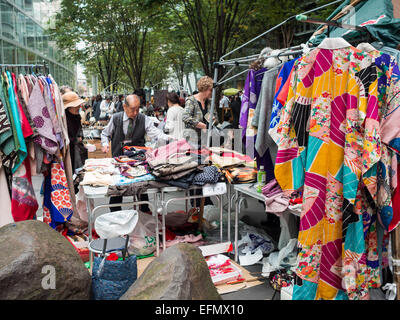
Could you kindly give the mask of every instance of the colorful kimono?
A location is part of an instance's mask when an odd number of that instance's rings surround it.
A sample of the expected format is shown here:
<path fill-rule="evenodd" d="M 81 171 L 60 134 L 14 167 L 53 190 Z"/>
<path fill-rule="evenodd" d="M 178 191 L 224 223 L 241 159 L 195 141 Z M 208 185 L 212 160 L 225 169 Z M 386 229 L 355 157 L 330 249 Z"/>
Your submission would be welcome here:
<path fill-rule="evenodd" d="M 363 233 L 363 221 L 357 216 L 357 223 L 351 226 L 356 199 L 359 195 L 359 185 L 363 184 L 372 195 L 376 190 L 376 180 L 369 178 L 374 175 L 370 171 L 379 160 L 381 155 L 380 144 L 376 68 L 372 56 L 351 46 L 335 49 L 324 49 L 319 47 L 303 57 L 296 66 L 291 78 L 291 83 L 286 104 L 283 109 L 277 132 L 279 136 L 275 173 L 277 180 L 284 191 L 290 193 L 296 190 L 303 190 L 303 207 L 301 215 L 298 242 L 299 249 L 296 272 L 299 280 L 294 289 L 293 299 L 312 299 L 337 300 L 348 299 L 346 284 L 343 280 L 344 260 L 350 257 L 351 261 L 356 260 L 359 265 L 365 265 L 365 241 L 354 243 L 349 240 L 345 243 L 346 235 Z M 354 281 L 364 281 L 362 271 L 358 268 L 353 275 Z M 363 292 L 359 298 L 367 298 Z"/>
<path fill-rule="evenodd" d="M 69 221 L 73 213 L 72 205 L 64 170 L 60 163 L 53 162 L 51 165 L 51 171 L 45 176 L 44 185 L 43 214 L 43 221 L 58 231 L 63 228 L 65 222 Z"/>
<path fill-rule="evenodd" d="M 282 67 L 278 75 L 274 100 L 272 108 L 271 118 L 269 126 L 269 133 L 272 138 L 276 143 L 279 138 L 276 133 L 277 129 L 277 125 L 279 124 L 281 111 L 287 99 L 290 82 L 290 78 L 295 64 L 298 59 L 295 59 L 285 63 Z"/>

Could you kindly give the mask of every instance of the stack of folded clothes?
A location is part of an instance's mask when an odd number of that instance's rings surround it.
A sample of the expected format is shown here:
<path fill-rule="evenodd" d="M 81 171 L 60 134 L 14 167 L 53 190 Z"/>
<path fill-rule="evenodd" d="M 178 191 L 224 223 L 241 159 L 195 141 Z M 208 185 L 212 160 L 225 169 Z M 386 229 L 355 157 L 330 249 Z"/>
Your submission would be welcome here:
<path fill-rule="evenodd" d="M 175 186 L 187 189 L 189 187 L 197 171 L 202 169 L 201 158 L 197 155 L 190 153 L 191 147 L 184 138 L 156 149 L 147 151 L 146 156 L 146 162 L 147 160 L 149 170 L 156 180 Z"/>
<path fill-rule="evenodd" d="M 84 166 L 79 174 L 81 178 L 80 183 L 81 185 L 102 186 L 124 186 L 140 182 L 149 181 L 154 181 L 155 177 L 149 173 L 147 166 L 136 162 L 132 164 L 128 161 L 121 161 L 121 157 L 118 159 L 107 158 L 103 159 L 87 159 Z"/>
<path fill-rule="evenodd" d="M 114 180 L 114 175 L 119 174 L 119 170 L 116 168 L 114 159 L 110 158 L 106 158 L 102 159 L 88 159 L 86 160 L 82 170 L 84 174 L 83 179 L 80 184 L 82 185 L 101 186 L 107 186 L 113 184 Z"/>
<path fill-rule="evenodd" d="M 185 139 L 183 139 L 167 145 L 147 152 L 146 157 L 150 173 L 155 177 L 157 181 L 163 182 L 173 186 L 185 189 L 189 188 L 192 185 L 202 185 L 210 183 L 217 183 L 222 175 L 216 166 L 209 166 L 205 167 L 205 161 L 204 152 L 197 152 L 189 145 Z"/>

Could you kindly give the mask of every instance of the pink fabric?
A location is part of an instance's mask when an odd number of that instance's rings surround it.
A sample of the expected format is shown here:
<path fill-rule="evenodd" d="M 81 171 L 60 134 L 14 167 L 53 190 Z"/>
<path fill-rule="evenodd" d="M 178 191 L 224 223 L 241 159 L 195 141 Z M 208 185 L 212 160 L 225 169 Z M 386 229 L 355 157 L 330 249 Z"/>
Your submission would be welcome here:
<path fill-rule="evenodd" d="M 170 158 L 177 156 L 180 154 L 185 154 L 190 151 L 191 147 L 189 143 L 185 139 L 181 139 L 151 151 L 147 151 L 146 154 L 147 161 L 151 164 L 152 163 L 156 165 L 158 163 L 167 163 Z"/>
<path fill-rule="evenodd" d="M 194 244 L 202 240 L 203 239 L 201 234 L 197 235 L 199 236 L 195 236 L 192 234 L 188 235 L 182 236 L 176 236 L 174 240 L 172 240 L 166 241 L 166 246 L 167 248 L 179 243 L 189 243 Z"/>
<path fill-rule="evenodd" d="M 13 176 L 12 185 L 12 197 L 11 208 L 13 217 L 16 222 L 35 219 L 34 218 L 38 209 L 38 205 L 32 183 L 31 174 L 30 161 L 27 157 L 25 160 L 15 173 Z"/>

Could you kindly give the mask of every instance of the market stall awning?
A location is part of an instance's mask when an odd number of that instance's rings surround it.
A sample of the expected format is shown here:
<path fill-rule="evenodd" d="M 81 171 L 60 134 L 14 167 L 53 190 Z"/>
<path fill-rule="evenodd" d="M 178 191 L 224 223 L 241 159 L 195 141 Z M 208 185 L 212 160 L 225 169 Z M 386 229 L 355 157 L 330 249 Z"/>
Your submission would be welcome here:
<path fill-rule="evenodd" d="M 381 42 L 386 46 L 396 48 L 400 43 L 400 0 L 346 0 L 331 14 L 327 20 L 334 20 L 340 22 L 346 23 L 351 25 L 364 26 L 375 39 Z M 334 27 L 329 27 L 329 37 L 342 37 L 349 41 L 362 37 L 361 32 L 354 30 L 350 30 Z M 323 26 L 314 33 L 310 40 L 313 45 L 318 45 L 322 40 L 328 36 L 328 30 L 327 26 Z"/>

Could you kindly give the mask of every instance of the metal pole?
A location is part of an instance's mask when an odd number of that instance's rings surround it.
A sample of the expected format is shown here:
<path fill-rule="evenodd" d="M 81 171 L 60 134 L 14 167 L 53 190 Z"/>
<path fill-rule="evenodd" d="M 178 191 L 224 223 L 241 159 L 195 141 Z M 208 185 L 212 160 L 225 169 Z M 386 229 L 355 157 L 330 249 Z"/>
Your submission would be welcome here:
<path fill-rule="evenodd" d="M 210 113 L 210 117 L 207 140 L 207 148 L 209 148 L 210 147 L 213 118 L 215 108 L 216 98 L 216 94 L 218 78 L 218 69 L 219 65 L 220 64 L 216 63 L 214 65 L 214 84 L 212 94 L 211 108 Z"/>
<path fill-rule="evenodd" d="M 296 16 L 292 16 L 287 19 L 281 23 L 273 27 L 256 37 L 226 54 L 222 57 L 220 58 L 220 62 L 221 61 L 226 57 L 230 55 L 244 47 L 274 30 L 286 23 L 292 20 L 296 20 Z M 314 12 L 334 4 L 343 2 L 343 0 L 337 0 L 332 2 L 316 8 L 310 10 L 303 13 L 302 14 L 306 15 L 306 14 Z"/>

